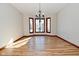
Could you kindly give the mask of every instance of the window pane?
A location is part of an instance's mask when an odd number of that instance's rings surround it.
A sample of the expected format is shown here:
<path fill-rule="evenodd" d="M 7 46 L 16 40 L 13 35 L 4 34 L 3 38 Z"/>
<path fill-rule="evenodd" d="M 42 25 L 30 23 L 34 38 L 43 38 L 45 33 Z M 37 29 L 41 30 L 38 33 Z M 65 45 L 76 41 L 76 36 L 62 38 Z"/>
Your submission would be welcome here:
<path fill-rule="evenodd" d="M 41 27 L 40 31 L 43 32 L 44 32 L 44 20 L 42 18 L 40 26 Z"/>
<path fill-rule="evenodd" d="M 36 28 L 36 32 L 44 32 L 44 19 L 36 19 L 36 26 L 35 24 Z"/>
<path fill-rule="evenodd" d="M 48 32 L 50 32 L 50 19 L 48 19 Z"/>
<path fill-rule="evenodd" d="M 29 28 L 30 32 L 33 32 L 33 19 L 32 18 L 28 19 L 30 20 L 30 27 L 29 25 L 30 29 Z"/>
<path fill-rule="evenodd" d="M 46 23 L 47 27 L 47 32 L 51 32 L 51 27 L 50 29 L 51 25 L 51 19 L 49 18 L 47 18 L 47 25 Z"/>
<path fill-rule="evenodd" d="M 40 28 L 39 24 L 39 20 L 37 19 L 36 19 L 36 32 L 39 32 L 39 26 Z"/>

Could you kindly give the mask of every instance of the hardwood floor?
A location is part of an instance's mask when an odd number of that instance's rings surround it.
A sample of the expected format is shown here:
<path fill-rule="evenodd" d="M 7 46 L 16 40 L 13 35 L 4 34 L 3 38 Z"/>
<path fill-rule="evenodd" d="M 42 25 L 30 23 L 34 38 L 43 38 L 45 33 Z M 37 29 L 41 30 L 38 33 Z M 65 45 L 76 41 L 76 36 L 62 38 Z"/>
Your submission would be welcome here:
<path fill-rule="evenodd" d="M 77 48 L 74 46 L 73 46 L 70 44 L 56 37 L 44 36 L 32 36 L 34 37 L 30 39 L 28 43 L 18 48 L 7 48 L 3 50 L 0 51 L 0 55 L 7 56 L 60 56 L 69 55 L 67 56 L 72 55 L 70 56 L 75 55 L 79 56 L 79 48 Z"/>

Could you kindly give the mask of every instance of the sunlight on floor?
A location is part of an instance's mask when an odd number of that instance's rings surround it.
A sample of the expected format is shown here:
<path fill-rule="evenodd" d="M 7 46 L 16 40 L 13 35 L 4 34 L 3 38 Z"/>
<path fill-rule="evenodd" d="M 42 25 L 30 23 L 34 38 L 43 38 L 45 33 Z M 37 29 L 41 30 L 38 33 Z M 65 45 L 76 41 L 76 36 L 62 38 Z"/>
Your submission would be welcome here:
<path fill-rule="evenodd" d="M 5 47 L 7 48 L 18 48 L 26 44 L 28 44 L 26 43 L 30 40 L 29 39 L 33 38 L 31 37 L 27 38 L 16 42 L 14 43 L 10 43 L 10 44 Z"/>

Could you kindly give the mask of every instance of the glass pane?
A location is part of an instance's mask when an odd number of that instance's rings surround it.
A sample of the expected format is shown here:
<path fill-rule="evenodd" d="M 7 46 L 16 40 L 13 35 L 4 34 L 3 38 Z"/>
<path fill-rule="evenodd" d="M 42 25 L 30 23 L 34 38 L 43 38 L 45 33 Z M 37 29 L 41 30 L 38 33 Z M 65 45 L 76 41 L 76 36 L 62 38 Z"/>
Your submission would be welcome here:
<path fill-rule="evenodd" d="M 51 31 L 50 25 L 51 27 L 51 19 L 49 19 L 51 18 L 47 19 L 47 32 L 51 32 L 50 29 Z"/>
<path fill-rule="evenodd" d="M 44 20 L 41 20 L 41 25 L 40 23 L 41 28 L 40 31 L 43 32 L 44 32 Z"/>
<path fill-rule="evenodd" d="M 30 19 L 30 32 L 33 32 L 33 19 Z"/>
<path fill-rule="evenodd" d="M 37 19 L 36 19 L 36 32 L 39 32 L 39 26 L 40 28 L 39 24 L 39 20 Z"/>
<path fill-rule="evenodd" d="M 39 20 L 41 19 L 36 19 L 36 32 L 44 32 L 44 19 Z"/>
<path fill-rule="evenodd" d="M 50 19 L 48 19 L 48 32 L 50 32 Z"/>

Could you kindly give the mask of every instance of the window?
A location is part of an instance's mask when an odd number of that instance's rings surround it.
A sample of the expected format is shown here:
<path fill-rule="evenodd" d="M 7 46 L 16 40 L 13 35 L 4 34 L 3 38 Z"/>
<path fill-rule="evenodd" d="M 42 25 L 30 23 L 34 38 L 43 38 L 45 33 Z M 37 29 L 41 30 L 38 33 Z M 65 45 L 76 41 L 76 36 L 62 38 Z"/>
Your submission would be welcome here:
<path fill-rule="evenodd" d="M 35 32 L 38 33 L 36 32 L 40 33 L 45 32 L 45 26 L 44 28 L 45 24 L 44 26 L 45 22 L 45 19 L 43 18 L 39 19 L 41 18 L 36 18 L 35 21 Z"/>
<path fill-rule="evenodd" d="M 32 33 L 34 32 L 34 19 L 33 18 L 29 18 L 29 32 Z"/>
<path fill-rule="evenodd" d="M 49 17 L 50 18 L 46 18 L 46 32 L 49 33 L 51 32 L 51 18 Z"/>
<path fill-rule="evenodd" d="M 44 32 L 49 33 L 51 33 L 51 18 L 49 17 L 45 19 L 46 18 L 40 18 L 42 19 L 38 18 L 34 18 L 36 19 L 30 17 L 29 20 L 29 32 L 31 33 L 35 33 L 33 32 L 38 33 L 46 33 Z"/>

